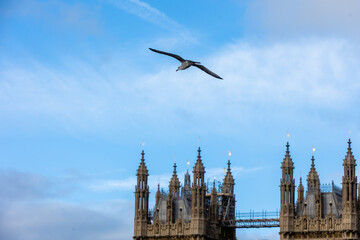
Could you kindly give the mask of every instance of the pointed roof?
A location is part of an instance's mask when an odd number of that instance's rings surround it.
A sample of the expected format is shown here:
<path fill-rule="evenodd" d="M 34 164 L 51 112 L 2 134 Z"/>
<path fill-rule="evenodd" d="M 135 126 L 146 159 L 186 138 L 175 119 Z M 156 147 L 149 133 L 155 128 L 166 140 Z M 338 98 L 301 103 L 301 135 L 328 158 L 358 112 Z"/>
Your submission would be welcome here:
<path fill-rule="evenodd" d="M 159 202 L 157 202 L 161 199 L 162 195 L 160 189 L 160 184 L 158 184 L 158 188 L 155 196 L 157 205 Z"/>
<path fill-rule="evenodd" d="M 292 169 L 294 168 L 293 161 L 292 161 L 289 149 L 289 142 L 287 142 L 286 147 L 286 153 L 284 158 L 282 164 L 281 168 L 283 169 L 284 168 L 292 168 Z"/>
<path fill-rule="evenodd" d="M 175 162 L 174 164 L 174 168 L 172 177 L 169 184 L 170 191 L 174 190 L 176 190 L 174 191 L 179 190 L 180 186 L 180 182 L 177 175 L 176 167 L 177 167 Z"/>
<path fill-rule="evenodd" d="M 302 182 L 302 177 L 300 177 L 300 182 L 298 187 L 298 191 L 304 191 L 304 188 Z"/>
<path fill-rule="evenodd" d="M 188 171 L 187 169 L 187 171 L 184 178 L 184 185 L 181 190 L 182 191 L 182 195 L 185 196 L 185 194 L 190 194 L 191 190 L 191 184 L 190 175 Z"/>
<path fill-rule="evenodd" d="M 224 183 L 233 184 L 234 184 L 234 179 L 231 172 L 231 168 L 230 166 L 231 164 L 229 159 L 227 165 L 228 163 L 228 166 L 227 171 L 224 179 Z"/>
<path fill-rule="evenodd" d="M 158 188 L 156 194 L 156 196 L 160 196 L 161 194 L 160 188 L 160 184 L 158 184 Z"/>
<path fill-rule="evenodd" d="M 202 162 L 201 157 L 201 153 L 200 155 L 201 150 L 199 146 L 198 151 L 198 153 L 197 160 L 193 169 L 193 173 L 198 172 L 203 172 L 204 174 L 205 170 L 205 169 Z"/>
<path fill-rule="evenodd" d="M 308 184 L 308 189 L 316 187 L 320 185 L 320 182 L 319 177 L 316 170 L 314 162 L 315 160 L 314 156 L 312 156 L 311 160 L 312 162 L 310 170 L 307 178 Z"/>
<path fill-rule="evenodd" d="M 149 176 L 147 168 L 145 162 L 144 156 L 145 154 L 143 149 L 141 154 L 142 156 L 141 161 L 137 171 L 137 176 L 142 175 L 144 175 Z"/>
<path fill-rule="evenodd" d="M 187 169 L 187 171 L 184 178 L 184 186 L 188 186 L 186 185 L 190 186 L 191 180 L 190 179 L 190 175 L 188 171 Z"/>
<path fill-rule="evenodd" d="M 213 195 L 217 195 L 217 192 L 215 184 L 215 180 L 214 178 L 213 185 L 213 186 L 211 194 Z"/>
<path fill-rule="evenodd" d="M 356 161 L 353 155 L 351 147 L 351 141 L 349 137 L 348 146 L 348 150 L 343 162 L 343 166 L 346 165 L 355 165 L 356 167 Z"/>

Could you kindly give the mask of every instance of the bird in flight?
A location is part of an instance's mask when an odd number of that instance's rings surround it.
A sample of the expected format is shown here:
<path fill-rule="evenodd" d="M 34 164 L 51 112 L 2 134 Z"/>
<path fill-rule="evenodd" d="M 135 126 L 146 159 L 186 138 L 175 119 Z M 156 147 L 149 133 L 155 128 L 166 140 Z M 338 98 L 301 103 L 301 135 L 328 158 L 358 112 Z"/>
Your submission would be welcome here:
<path fill-rule="evenodd" d="M 150 48 L 148 48 L 152 51 L 161 54 L 167 55 L 177 59 L 177 60 L 181 62 L 181 64 L 177 69 L 176 71 L 180 70 L 184 70 L 192 66 L 194 66 L 200 69 L 205 72 L 214 77 L 222 80 L 222 78 L 202 65 L 198 62 L 193 61 L 184 59 L 178 55 L 162 51 Z"/>

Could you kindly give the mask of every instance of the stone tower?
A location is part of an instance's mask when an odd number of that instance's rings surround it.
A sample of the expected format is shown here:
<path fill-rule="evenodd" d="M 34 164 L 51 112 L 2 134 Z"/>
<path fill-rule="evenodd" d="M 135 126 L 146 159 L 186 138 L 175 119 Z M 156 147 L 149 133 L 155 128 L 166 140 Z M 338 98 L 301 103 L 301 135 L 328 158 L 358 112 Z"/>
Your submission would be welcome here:
<path fill-rule="evenodd" d="M 149 195 L 148 176 L 149 176 L 144 157 L 144 149 L 141 154 L 142 156 L 141 161 L 136 174 L 137 178 L 137 184 L 135 187 L 135 208 L 134 231 L 134 239 L 142 239 L 143 236 L 146 236 L 148 219 L 148 205 Z"/>
<path fill-rule="evenodd" d="M 343 228 L 345 231 L 343 237 L 347 239 L 358 239 L 358 235 L 354 233 L 358 230 L 357 204 L 357 178 L 355 174 L 356 161 L 352 153 L 351 146 L 351 142 L 349 137 L 348 146 L 348 150 L 343 162 L 344 174 L 342 180 L 342 204 Z"/>
<path fill-rule="evenodd" d="M 204 181 L 205 168 L 204 167 L 201 158 L 201 151 L 200 146 L 198 150 L 198 155 L 196 163 L 193 169 L 193 183 L 192 192 L 191 223 L 191 227 L 194 231 L 193 234 L 205 235 L 205 230 L 206 232 L 205 225 L 205 195 L 206 189 Z"/>
<path fill-rule="evenodd" d="M 289 144 L 287 141 L 286 148 L 286 153 L 281 166 L 282 172 L 282 176 L 280 184 L 281 200 L 280 224 L 280 239 L 292 239 L 291 232 L 293 231 L 294 225 L 295 207 L 294 200 L 295 182 L 293 178 L 293 171 L 294 167 L 293 162 L 290 155 L 289 148 Z"/>
<path fill-rule="evenodd" d="M 149 194 L 148 179 L 148 171 L 145 165 L 144 152 L 142 152 L 142 158 L 137 173 L 137 183 L 135 187 L 135 203 L 134 240 L 172 240 L 176 239 L 187 240 L 236 240 L 236 232 L 235 228 L 229 227 L 229 223 L 235 220 L 234 178 L 231 173 L 230 162 L 228 162 L 228 170 L 226 174 L 221 188 L 221 192 L 218 192 L 215 186 L 215 180 L 212 189 L 205 184 L 205 169 L 201 157 L 201 151 L 199 147 L 196 162 L 193 168 L 193 183 L 191 183 L 191 177 L 188 170 L 184 177 L 184 184 L 182 187 L 178 177 L 176 164 L 174 164 L 174 170 L 168 186 L 168 192 L 166 192 L 158 186 L 155 196 L 155 205 L 153 209 L 148 209 Z"/>
<path fill-rule="evenodd" d="M 290 239 L 294 240 L 307 239 L 313 240 L 320 239 L 330 239 L 334 240 L 351 239 L 360 239 L 360 225 L 359 227 L 360 210 L 359 199 L 357 195 L 357 178 L 355 175 L 356 162 L 351 149 L 351 142 L 349 138 L 347 153 L 343 162 L 344 173 L 342 179 L 342 188 L 335 185 L 333 180 L 331 184 L 320 184 L 320 179 L 315 167 L 315 159 L 312 155 L 310 170 L 307 179 L 307 189 L 305 198 L 304 196 L 304 189 L 302 185 L 301 180 L 298 188 L 298 196 L 297 205 L 295 211 L 295 217 L 291 220 L 289 216 L 293 213 L 285 208 L 287 200 L 286 189 L 286 183 L 291 185 L 291 181 L 292 177 L 287 177 L 285 172 L 286 166 L 293 165 L 286 163 L 290 157 L 287 153 L 282 166 L 281 193 L 280 237 L 280 239 Z M 288 196 L 292 197 L 291 192 Z M 285 224 L 291 222 L 292 224 Z M 290 205 L 292 204 L 290 199 Z"/>

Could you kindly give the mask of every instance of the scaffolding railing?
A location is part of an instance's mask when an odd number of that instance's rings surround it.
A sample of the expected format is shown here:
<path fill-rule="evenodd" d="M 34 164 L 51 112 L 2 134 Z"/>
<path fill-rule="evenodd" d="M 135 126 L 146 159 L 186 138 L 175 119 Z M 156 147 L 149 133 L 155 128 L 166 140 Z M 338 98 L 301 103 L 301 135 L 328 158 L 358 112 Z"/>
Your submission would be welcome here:
<path fill-rule="evenodd" d="M 235 219 L 237 220 L 244 219 L 264 219 L 275 218 L 279 218 L 280 214 L 280 213 L 277 208 L 276 211 L 269 211 L 263 210 L 260 212 L 256 212 L 253 210 L 248 211 L 250 212 L 244 212 L 236 211 L 235 215 Z"/>
<path fill-rule="evenodd" d="M 225 220 L 222 221 L 222 225 L 225 227 L 246 228 L 268 228 L 279 227 L 280 223 L 279 219 L 280 213 L 278 210 L 274 211 L 269 211 L 263 210 L 260 212 L 256 212 L 251 210 L 248 212 L 243 212 L 237 211 L 235 215 L 235 219 L 231 219 Z"/>

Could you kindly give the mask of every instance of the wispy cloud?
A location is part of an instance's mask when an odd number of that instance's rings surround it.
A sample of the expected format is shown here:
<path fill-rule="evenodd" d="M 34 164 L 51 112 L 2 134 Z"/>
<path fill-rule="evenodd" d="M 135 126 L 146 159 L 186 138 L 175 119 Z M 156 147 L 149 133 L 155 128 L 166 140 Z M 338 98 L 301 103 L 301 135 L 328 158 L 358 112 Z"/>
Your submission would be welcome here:
<path fill-rule="evenodd" d="M 169 38 L 165 41 L 170 42 L 177 40 L 175 42 L 184 41 L 195 42 L 194 34 L 190 34 L 189 30 L 174 20 L 158 9 L 143 1 L 137 0 L 103 0 L 109 3 L 116 7 L 136 16 L 142 19 L 151 23 L 159 26 L 173 33 L 176 33 L 177 37 L 175 38 Z"/>
<path fill-rule="evenodd" d="M 119 8 L 120 8 L 145 20 L 158 25 L 167 29 L 170 29 L 174 27 L 177 28 L 182 28 L 180 24 L 171 19 L 165 14 L 157 9 L 151 6 L 147 3 L 143 1 L 137 0 L 119 0 L 121 1 L 108 0 L 108 2 Z"/>

